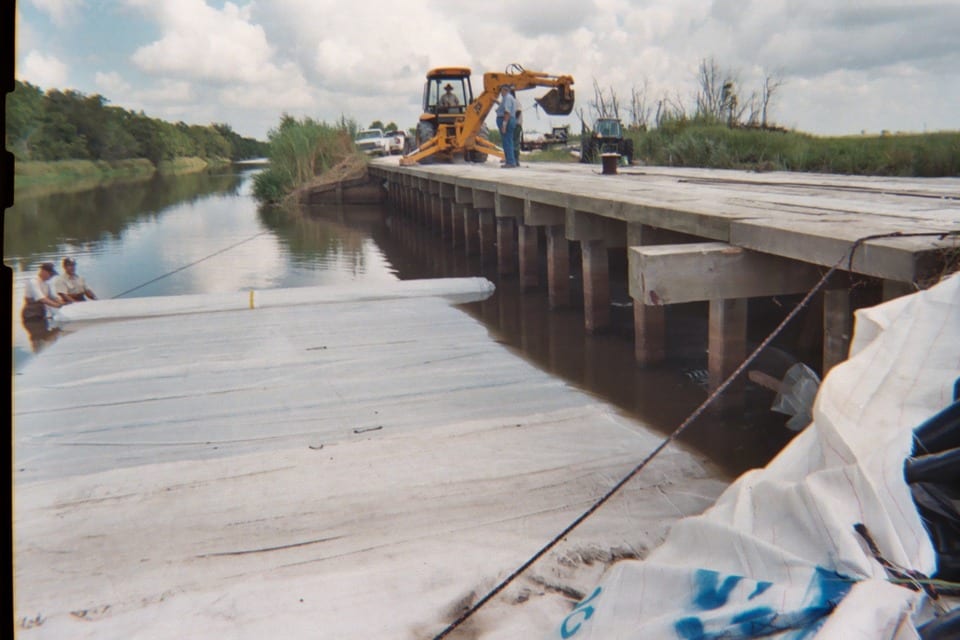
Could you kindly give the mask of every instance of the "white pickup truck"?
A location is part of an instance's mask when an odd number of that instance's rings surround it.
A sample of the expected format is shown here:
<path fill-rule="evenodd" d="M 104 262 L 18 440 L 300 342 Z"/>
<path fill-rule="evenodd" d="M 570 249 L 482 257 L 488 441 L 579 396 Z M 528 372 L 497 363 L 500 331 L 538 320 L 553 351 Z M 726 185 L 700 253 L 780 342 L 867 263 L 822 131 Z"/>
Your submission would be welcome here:
<path fill-rule="evenodd" d="M 355 144 L 359 150 L 368 155 L 383 156 L 390 154 L 391 137 L 385 136 L 381 129 L 366 129 L 358 132 L 354 140 Z"/>
<path fill-rule="evenodd" d="M 386 135 L 390 141 L 390 154 L 397 155 L 405 153 L 407 149 L 407 139 L 406 132 L 398 130 L 387 131 Z"/>

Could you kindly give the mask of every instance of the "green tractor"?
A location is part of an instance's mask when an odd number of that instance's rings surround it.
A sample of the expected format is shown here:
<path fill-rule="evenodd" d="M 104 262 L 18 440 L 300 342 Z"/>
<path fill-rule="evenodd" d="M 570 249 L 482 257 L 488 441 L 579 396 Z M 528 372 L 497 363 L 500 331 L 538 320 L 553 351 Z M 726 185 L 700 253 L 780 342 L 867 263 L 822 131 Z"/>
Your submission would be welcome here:
<path fill-rule="evenodd" d="M 624 137 L 624 129 L 620 120 L 616 118 L 603 117 L 596 120 L 592 129 L 584 129 L 581 135 L 580 163 L 594 163 L 600 160 L 601 156 L 605 154 L 619 154 L 621 158 L 625 160 L 628 165 L 633 163 L 634 149 L 633 140 Z"/>

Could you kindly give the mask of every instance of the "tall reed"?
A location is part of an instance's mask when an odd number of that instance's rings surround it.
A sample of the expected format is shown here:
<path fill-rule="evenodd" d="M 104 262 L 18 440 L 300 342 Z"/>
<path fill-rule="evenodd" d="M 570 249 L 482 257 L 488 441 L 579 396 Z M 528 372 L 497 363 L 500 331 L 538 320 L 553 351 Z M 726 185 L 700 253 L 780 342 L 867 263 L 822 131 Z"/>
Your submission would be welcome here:
<path fill-rule="evenodd" d="M 299 120 L 285 114 L 278 128 L 272 130 L 268 133 L 270 166 L 254 178 L 253 193 L 261 201 L 276 202 L 298 187 L 307 183 L 356 151 L 353 142 L 353 136 L 357 128 L 355 122 L 342 118 L 333 125 L 306 117 Z"/>

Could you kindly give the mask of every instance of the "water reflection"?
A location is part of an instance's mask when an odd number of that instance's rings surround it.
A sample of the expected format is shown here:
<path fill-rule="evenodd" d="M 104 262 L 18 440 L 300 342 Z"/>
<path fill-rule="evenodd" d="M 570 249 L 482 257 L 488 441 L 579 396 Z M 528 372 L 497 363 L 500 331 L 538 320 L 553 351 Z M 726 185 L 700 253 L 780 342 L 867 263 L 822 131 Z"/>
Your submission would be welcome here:
<path fill-rule="evenodd" d="M 35 319 L 22 319 L 22 325 L 29 337 L 31 349 L 34 353 L 38 353 L 44 348 L 55 341 L 61 330 L 58 328 L 51 328 L 44 317 Z"/>
<path fill-rule="evenodd" d="M 380 281 L 397 279 L 392 268 L 368 233 L 327 218 L 307 218 L 277 209 L 259 207 L 250 194 L 251 180 L 258 168 L 238 168 L 206 173 L 158 177 L 147 181 L 100 186 L 84 191 L 20 198 L 4 215 L 4 260 L 13 272 L 13 355 L 15 370 L 29 361 L 35 346 L 47 346 L 58 335 L 25 328 L 19 317 L 25 283 L 43 261 L 59 263 L 64 256 L 76 258 L 87 281 L 101 298 L 213 293 L 375 280 Z M 367 218 L 383 220 L 379 208 Z"/>
<path fill-rule="evenodd" d="M 482 275 L 496 283 L 496 293 L 485 301 L 461 306 L 465 311 L 482 321 L 495 339 L 539 367 L 608 402 L 634 418 L 666 434 L 681 424 L 706 397 L 706 389 L 684 373 L 705 365 L 706 344 L 705 305 L 678 305 L 668 310 L 668 349 L 672 359 L 657 368 L 639 368 L 634 360 L 632 314 L 625 283 L 616 280 L 616 270 L 612 270 L 611 295 L 618 304 L 612 311 L 613 329 L 606 334 L 592 335 L 585 331 L 582 307 L 551 311 L 545 286 L 533 291 L 523 291 L 517 277 L 500 278 L 495 264 L 465 255 L 433 231 L 394 215 L 388 219 L 389 235 L 375 238 L 402 279 Z M 740 415 L 723 417 L 709 414 L 693 423 L 680 440 L 702 451 L 733 475 L 766 463 L 793 435 L 782 427 L 783 418 L 767 410 L 771 398 L 751 398 L 750 408 Z M 582 300 L 582 284 L 578 270 L 571 270 L 571 300 Z M 576 265 L 580 256 L 571 244 L 571 264 Z M 540 283 L 546 282 L 546 274 L 541 272 Z"/>
<path fill-rule="evenodd" d="M 24 282 L 44 260 L 59 263 L 63 256 L 77 257 L 86 280 L 101 298 L 207 293 L 392 280 L 484 275 L 498 286 L 494 295 L 484 302 L 464 306 L 464 310 L 485 324 L 494 338 L 529 361 L 665 433 L 674 430 L 705 397 L 705 389 L 683 375 L 686 368 L 704 366 L 705 332 L 703 309 L 668 309 L 668 348 L 674 358 L 662 367 L 640 370 L 633 361 L 632 314 L 624 282 L 615 280 L 623 265 L 611 270 L 615 330 L 605 335 L 589 335 L 584 332 L 582 308 L 549 312 L 546 291 L 521 291 L 516 277 L 500 279 L 494 265 L 453 246 L 453 241 L 380 207 L 342 206 L 291 211 L 258 206 L 249 194 L 254 168 L 208 174 L 178 176 L 20 201 L 5 217 L 5 262 L 14 270 L 14 362 L 17 369 L 62 334 L 39 327 L 24 327 L 19 317 Z M 695 423 L 685 438 L 734 473 L 765 463 L 790 436 L 766 409 L 770 399 L 753 404 L 759 409 L 727 422 L 710 419 Z M 571 300 L 582 300 L 579 269 L 571 269 Z M 571 245 L 571 266 L 580 263 L 575 243 Z"/>
<path fill-rule="evenodd" d="M 158 214 L 177 204 L 195 202 L 208 197 L 222 195 L 238 195 L 244 175 L 236 172 L 203 173 L 178 176 L 158 176 L 135 182 L 123 182 L 101 185 L 83 191 L 66 193 L 61 192 L 34 196 L 23 196 L 15 191 L 15 205 L 5 212 L 4 227 L 4 255 L 6 261 L 15 256 L 27 256 L 52 251 L 64 242 L 82 253 L 85 247 L 94 246 L 111 238 L 118 238 L 128 228 L 143 220 L 155 219 Z"/>

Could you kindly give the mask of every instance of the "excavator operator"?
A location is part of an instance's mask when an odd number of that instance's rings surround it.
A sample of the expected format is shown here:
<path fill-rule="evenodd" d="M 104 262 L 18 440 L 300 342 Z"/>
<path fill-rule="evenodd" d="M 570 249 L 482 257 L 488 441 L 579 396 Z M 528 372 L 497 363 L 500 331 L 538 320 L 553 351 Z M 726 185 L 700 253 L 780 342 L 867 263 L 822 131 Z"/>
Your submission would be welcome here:
<path fill-rule="evenodd" d="M 439 106 L 444 107 L 455 107 L 459 106 L 459 99 L 453 92 L 453 86 L 449 83 L 444 86 L 445 93 L 440 98 L 438 102 Z"/>

